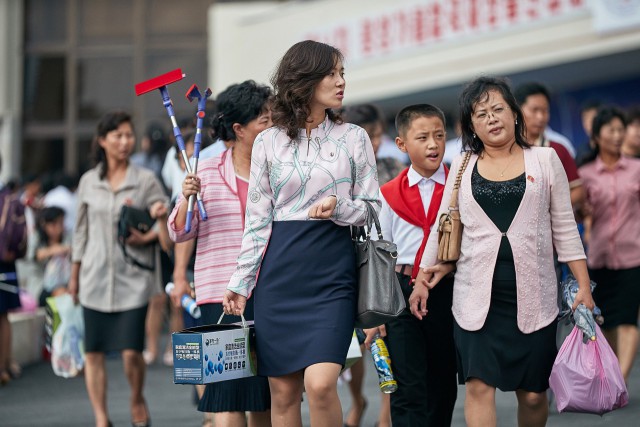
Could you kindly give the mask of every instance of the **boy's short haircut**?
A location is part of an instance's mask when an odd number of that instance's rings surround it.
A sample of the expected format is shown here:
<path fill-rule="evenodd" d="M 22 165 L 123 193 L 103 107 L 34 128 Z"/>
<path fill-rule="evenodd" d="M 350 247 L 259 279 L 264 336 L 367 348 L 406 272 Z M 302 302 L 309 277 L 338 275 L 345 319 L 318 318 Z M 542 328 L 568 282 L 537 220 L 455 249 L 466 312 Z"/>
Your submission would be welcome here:
<path fill-rule="evenodd" d="M 436 117 L 441 119 L 444 129 L 446 129 L 446 122 L 444 113 L 438 107 L 428 104 L 416 104 L 405 107 L 396 115 L 395 122 L 396 131 L 400 137 L 405 136 L 412 122 L 416 119 L 422 117 Z"/>

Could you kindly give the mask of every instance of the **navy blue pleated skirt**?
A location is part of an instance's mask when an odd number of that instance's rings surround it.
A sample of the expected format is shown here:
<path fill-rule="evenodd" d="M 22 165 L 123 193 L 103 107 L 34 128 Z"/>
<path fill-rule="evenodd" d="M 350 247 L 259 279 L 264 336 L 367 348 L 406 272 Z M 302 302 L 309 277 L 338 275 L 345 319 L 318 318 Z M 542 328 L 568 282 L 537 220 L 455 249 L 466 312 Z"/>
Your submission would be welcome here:
<path fill-rule="evenodd" d="M 258 373 L 263 376 L 276 377 L 300 371 L 311 365 L 326 362 L 344 365 L 353 332 L 357 297 L 355 258 L 349 227 L 340 226 L 331 221 L 277 221 L 273 223 L 272 234 L 261 267 L 256 287 L 254 291 L 256 342 L 258 358 Z"/>

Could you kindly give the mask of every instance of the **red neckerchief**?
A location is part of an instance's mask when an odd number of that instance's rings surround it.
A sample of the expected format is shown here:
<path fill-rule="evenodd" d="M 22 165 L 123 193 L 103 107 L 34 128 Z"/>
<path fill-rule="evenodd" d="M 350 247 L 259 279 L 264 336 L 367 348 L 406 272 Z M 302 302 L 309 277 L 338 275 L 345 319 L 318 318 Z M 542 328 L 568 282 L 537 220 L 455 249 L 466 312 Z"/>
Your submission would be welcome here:
<path fill-rule="evenodd" d="M 437 215 L 442 199 L 444 189 L 444 185 L 436 182 L 427 213 L 425 216 L 424 205 L 420 193 L 418 184 L 409 187 L 408 175 L 409 167 L 401 172 L 398 176 L 381 187 L 381 192 L 393 211 L 401 218 L 405 221 L 422 229 L 424 234 L 422 241 L 415 258 L 411 278 L 415 279 L 419 270 L 419 265 L 432 227 L 436 220 Z M 448 175 L 449 169 L 444 165 L 445 179 Z"/>

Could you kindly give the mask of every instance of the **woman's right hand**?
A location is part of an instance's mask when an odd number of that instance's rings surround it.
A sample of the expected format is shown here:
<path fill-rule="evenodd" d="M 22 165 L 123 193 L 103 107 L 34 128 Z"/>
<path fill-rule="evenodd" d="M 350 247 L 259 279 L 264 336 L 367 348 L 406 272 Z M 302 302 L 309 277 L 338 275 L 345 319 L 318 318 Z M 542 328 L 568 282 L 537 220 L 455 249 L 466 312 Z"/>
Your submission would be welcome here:
<path fill-rule="evenodd" d="M 230 315 L 234 315 L 239 316 L 243 314 L 246 304 L 247 298 L 232 291 L 226 290 L 224 295 L 222 304 L 224 313 Z"/>
<path fill-rule="evenodd" d="M 79 282 L 78 279 L 73 277 L 73 274 L 72 276 L 69 280 L 67 287 L 68 292 L 71 296 L 73 299 L 74 303 L 78 303 Z"/>
<path fill-rule="evenodd" d="M 200 191 L 200 187 L 201 183 L 199 178 L 194 174 L 187 174 L 183 182 L 182 187 L 182 194 L 187 201 L 191 195 L 197 195 Z"/>
<path fill-rule="evenodd" d="M 181 307 L 181 302 L 183 295 L 187 295 L 191 296 L 191 288 L 188 281 L 186 279 L 178 279 L 174 277 L 174 287 L 170 293 L 170 297 L 174 307 L 179 308 Z"/>
<path fill-rule="evenodd" d="M 441 262 L 433 266 L 425 268 L 421 270 L 416 278 L 416 284 L 420 283 L 426 286 L 430 289 L 432 289 L 439 283 L 441 279 L 455 270 L 455 263 L 451 262 Z M 420 276 L 423 271 L 424 275 Z"/>

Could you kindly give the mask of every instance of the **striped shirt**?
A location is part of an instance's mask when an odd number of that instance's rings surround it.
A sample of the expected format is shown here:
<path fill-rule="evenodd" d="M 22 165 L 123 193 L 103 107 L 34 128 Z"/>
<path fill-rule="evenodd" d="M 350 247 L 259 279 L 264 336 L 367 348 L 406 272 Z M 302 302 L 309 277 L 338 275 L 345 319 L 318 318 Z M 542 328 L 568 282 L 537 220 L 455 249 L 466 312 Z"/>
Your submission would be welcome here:
<path fill-rule="evenodd" d="M 198 175 L 201 180 L 201 194 L 208 217 L 208 221 L 200 221 L 196 208 L 190 233 L 176 227 L 175 218 L 180 205 L 186 202 L 181 193 L 175 207 L 168 220 L 168 228 L 171 239 L 176 242 L 183 242 L 197 237 L 194 277 L 197 304 L 220 303 L 230 279 L 235 270 L 238 256 L 240 252 L 243 233 L 243 220 L 244 214 L 238 192 L 237 182 L 232 160 L 232 148 L 214 157 L 201 161 L 198 170 Z"/>

